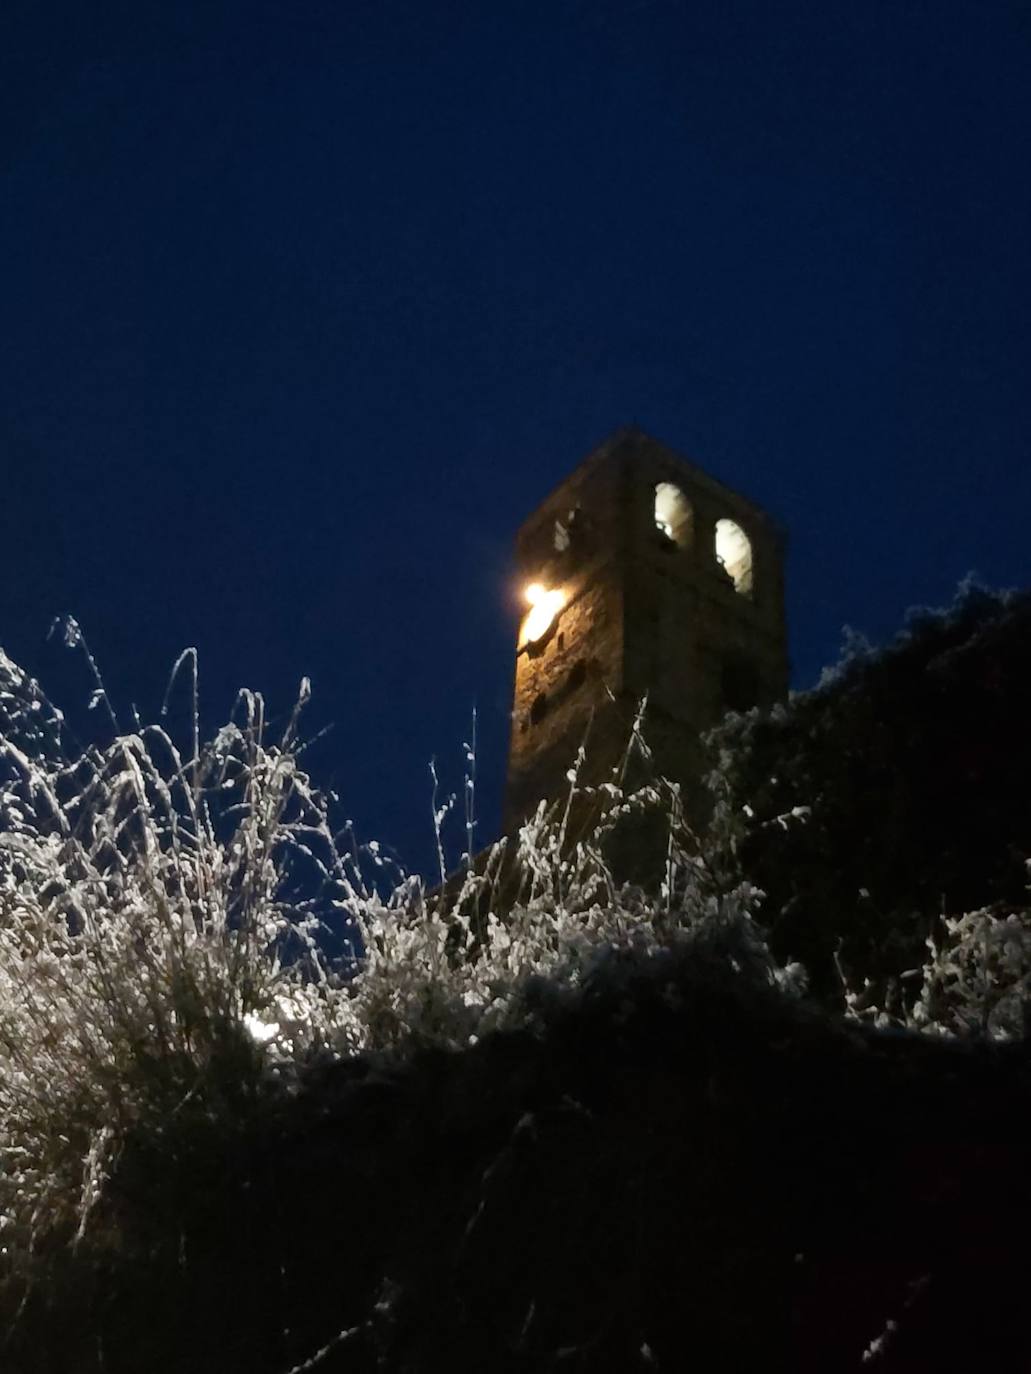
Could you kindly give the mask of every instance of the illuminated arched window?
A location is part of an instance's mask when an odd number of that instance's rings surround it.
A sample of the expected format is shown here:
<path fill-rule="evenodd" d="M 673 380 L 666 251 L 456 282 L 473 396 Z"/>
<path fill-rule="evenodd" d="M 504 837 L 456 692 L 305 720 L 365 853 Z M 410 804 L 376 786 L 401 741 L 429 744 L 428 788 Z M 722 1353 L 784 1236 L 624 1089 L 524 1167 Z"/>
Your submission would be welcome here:
<path fill-rule="evenodd" d="M 676 546 L 685 547 L 689 540 L 691 529 L 691 505 L 678 486 L 669 482 L 660 482 L 655 486 L 654 501 L 654 523 L 657 530 Z"/>
<path fill-rule="evenodd" d="M 715 530 L 715 551 L 717 562 L 732 580 L 737 591 L 745 595 L 751 595 L 753 588 L 752 557 L 751 544 L 746 534 L 736 522 L 728 518 L 717 520 Z"/>

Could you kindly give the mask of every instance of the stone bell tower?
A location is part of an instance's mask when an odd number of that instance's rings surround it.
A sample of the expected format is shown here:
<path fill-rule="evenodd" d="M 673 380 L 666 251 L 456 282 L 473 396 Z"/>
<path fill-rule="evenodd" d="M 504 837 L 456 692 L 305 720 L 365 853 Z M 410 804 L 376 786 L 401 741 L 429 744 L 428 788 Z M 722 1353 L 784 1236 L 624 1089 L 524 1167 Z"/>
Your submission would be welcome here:
<path fill-rule="evenodd" d="M 589 780 L 601 780 L 621 759 L 638 701 L 648 693 L 644 732 L 659 771 L 684 783 L 688 800 L 700 785 L 699 735 L 726 712 L 771 703 L 787 694 L 788 668 L 783 589 L 784 534 L 762 510 L 639 430 L 624 428 L 591 453 L 521 526 L 516 543 L 517 574 L 528 608 L 519 629 L 504 825 L 509 833 L 545 798 L 552 801 L 566 794 L 566 774 L 586 736 Z"/>

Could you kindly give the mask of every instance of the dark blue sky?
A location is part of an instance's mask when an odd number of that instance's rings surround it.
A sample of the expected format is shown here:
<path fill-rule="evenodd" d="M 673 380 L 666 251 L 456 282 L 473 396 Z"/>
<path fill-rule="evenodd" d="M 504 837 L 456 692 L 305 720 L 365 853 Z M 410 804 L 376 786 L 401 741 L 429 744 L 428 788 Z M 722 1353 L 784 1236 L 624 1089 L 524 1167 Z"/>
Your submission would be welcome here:
<path fill-rule="evenodd" d="M 310 725 L 336 724 L 311 761 L 361 827 L 421 865 L 429 854 L 428 756 L 456 783 L 470 705 L 478 700 L 485 833 L 495 822 L 506 745 L 515 608 L 507 559 L 518 522 L 582 455 L 619 424 L 635 421 L 772 510 L 790 529 L 789 610 L 796 685 L 807 686 L 836 654 L 844 622 L 883 639 L 912 602 L 941 603 L 970 568 L 1002 586 L 1028 583 L 1031 264 L 1031 6 L 981 0 L 734 4 L 731 0 L 478 0 L 478 4 L 423 0 L 102 0 L 6 0 L 0 12 L 0 463 L 0 642 L 63 699 L 82 688 L 45 632 L 57 611 L 80 618 L 117 700 L 156 709 L 177 651 L 198 645 L 206 715 L 215 724 L 244 683 L 285 709 L 302 673 L 314 680 Z"/>

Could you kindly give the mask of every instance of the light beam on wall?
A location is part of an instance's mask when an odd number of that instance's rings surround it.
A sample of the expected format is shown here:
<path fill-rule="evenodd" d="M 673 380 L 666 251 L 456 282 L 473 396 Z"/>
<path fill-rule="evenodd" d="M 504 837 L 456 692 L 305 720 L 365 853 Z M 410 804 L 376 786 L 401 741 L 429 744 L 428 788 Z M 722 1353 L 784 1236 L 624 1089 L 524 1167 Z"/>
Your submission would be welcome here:
<path fill-rule="evenodd" d="M 559 589 L 547 589 L 539 583 L 530 583 L 524 591 L 525 600 L 531 608 L 523 622 L 522 643 L 534 643 L 540 640 L 548 631 L 565 602 L 565 594 Z"/>

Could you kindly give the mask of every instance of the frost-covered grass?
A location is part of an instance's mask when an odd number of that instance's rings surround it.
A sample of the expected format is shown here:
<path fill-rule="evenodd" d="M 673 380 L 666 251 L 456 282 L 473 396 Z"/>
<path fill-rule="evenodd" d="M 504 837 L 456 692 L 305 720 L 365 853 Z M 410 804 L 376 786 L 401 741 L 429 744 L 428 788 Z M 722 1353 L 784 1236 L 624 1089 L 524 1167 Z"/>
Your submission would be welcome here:
<path fill-rule="evenodd" d="M 691 831 L 676 786 L 655 776 L 631 789 L 624 767 L 598 788 L 583 784 L 582 755 L 570 772 L 568 796 L 442 882 L 391 870 L 333 821 L 333 802 L 306 773 L 299 721 L 309 692 L 305 682 L 284 731 L 271 735 L 261 695 L 242 691 L 226 725 L 202 741 L 196 702 L 196 661 L 189 651 L 176 666 L 193 670 L 193 726 L 188 747 L 173 739 L 163 720 L 122 730 L 111 712 L 114 739 L 105 746 L 68 751 L 60 713 L 17 666 L 0 654 L 0 1243 L 14 1270 L 39 1249 L 103 1232 L 105 1188 L 128 1142 L 145 1138 L 156 1150 L 183 1120 L 227 1121 L 262 1094 L 290 1092 L 304 1066 L 319 1057 L 403 1053 L 422 1044 L 461 1049 L 493 1029 L 533 1023 L 541 985 L 575 994 L 616 951 L 643 960 L 725 931 L 729 960 L 746 957 L 750 975 L 794 993 L 805 985 L 800 966 L 773 961 L 757 923 L 762 901 L 737 861 L 738 823 L 716 770 L 713 813 L 704 840 Z M 1026 913 L 1008 913 L 1002 927 L 958 923 L 949 931 L 951 964 L 933 958 L 905 1023 L 950 1032 L 976 1022 L 979 1030 L 1010 1033 L 1026 999 L 1029 940 Z M 611 863 L 611 841 L 621 827 L 644 824 L 665 845 L 665 868 L 653 891 L 620 883 Z M 325 934 L 351 939 L 353 957 L 327 958 Z M 628 759 L 648 760 L 640 719 L 630 738 Z M 849 995 L 854 1014 L 890 1016 Z M 984 1014 L 986 980 L 1005 990 Z M 94 704 L 109 705 L 98 674 Z"/>
<path fill-rule="evenodd" d="M 899 1028 L 943 1036 L 972 1036 L 1003 1041 L 1025 1038 L 1031 1006 L 1031 908 L 1008 909 L 998 906 L 940 918 L 939 929 L 928 936 L 926 962 L 889 986 L 882 1002 L 872 997 L 869 979 L 860 988 L 841 975 L 847 1014 L 882 1028 Z M 915 989 L 915 994 L 908 994 L 907 983 Z"/>
<path fill-rule="evenodd" d="M 202 742 L 195 703 L 191 747 L 182 751 L 162 722 L 116 732 L 111 743 L 67 756 L 60 713 L 16 664 L 0 659 L 3 781 L 0 802 L 0 1217 L 9 1260 L 27 1255 L 47 1239 L 80 1238 L 102 1222 L 104 1186 L 127 1140 L 144 1133 L 157 1142 L 184 1113 L 217 1118 L 273 1083 L 287 1092 L 299 1068 L 316 1056 L 403 1051 L 423 1043 L 462 1047 L 491 1029 L 525 1022 L 532 1014 L 525 990 L 543 977 L 574 988 L 612 947 L 648 954 L 671 946 L 701 922 L 749 926 L 758 895 L 734 874 L 728 852 L 703 858 L 683 819 L 677 789 L 658 780 L 631 792 L 618 776 L 598 790 L 584 788 L 574 767 L 565 804 L 538 812 L 510 843 L 501 841 L 449 882 L 429 887 L 421 878 L 374 865 L 377 882 L 366 881 L 363 851 L 348 828 L 334 828 L 331 802 L 305 772 L 298 732 L 306 683 L 283 733 L 271 737 L 261 696 L 243 691 L 227 724 Z M 652 895 L 617 884 L 604 851 L 614 829 L 645 813 L 665 830 L 667 858 L 662 890 Z M 358 957 L 329 961 L 321 936 L 347 931 Z M 569 818 L 591 814 L 589 834 L 573 841 Z M 98 675 L 95 704 L 108 704 Z M 645 750 L 637 731 L 629 748 Z"/>
<path fill-rule="evenodd" d="M 6 659 L 0 661 L 8 728 L 0 747 L 5 773 L 0 803 L 0 1205 L 9 1255 L 31 1249 L 48 1233 L 83 1235 L 112 1162 L 131 1131 L 158 1131 L 195 1099 L 210 1111 L 249 1090 L 268 1060 L 289 1060 L 316 1042 L 347 1046 L 347 1025 L 333 1010 L 341 997 L 318 957 L 315 909 L 331 876 L 318 851 L 335 863 L 325 806 L 298 762 L 295 728 L 305 691 L 281 739 L 268 741 L 261 698 L 242 693 L 236 718 L 184 758 L 160 723 L 117 735 L 110 745 L 66 758 L 55 729 L 33 747 L 36 720 L 60 727 L 60 718 L 31 681 Z M 292 879 L 295 854 L 305 858 L 319 879 L 301 894 Z"/>

